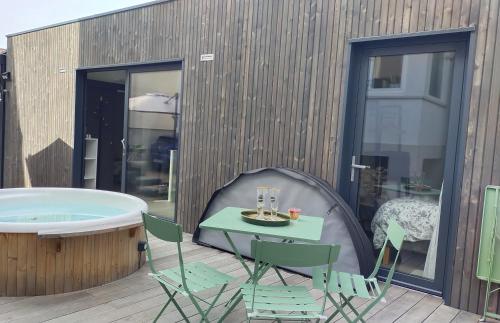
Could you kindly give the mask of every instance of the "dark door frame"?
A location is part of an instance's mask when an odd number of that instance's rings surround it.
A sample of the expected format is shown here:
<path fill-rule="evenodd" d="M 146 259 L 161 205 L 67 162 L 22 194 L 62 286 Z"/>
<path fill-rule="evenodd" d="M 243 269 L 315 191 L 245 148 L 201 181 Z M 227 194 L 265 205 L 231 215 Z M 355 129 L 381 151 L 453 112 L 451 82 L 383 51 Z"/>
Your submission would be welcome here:
<path fill-rule="evenodd" d="M 354 124 L 356 120 L 359 95 L 359 80 L 363 65 L 358 63 L 365 52 L 383 48 L 395 49 L 403 47 L 436 46 L 443 46 L 447 43 L 461 44 L 464 48 L 464 67 L 458 120 L 456 125 L 458 129 L 458 137 L 456 142 L 454 166 L 447 175 L 453 181 L 447 185 L 452 187 L 448 192 L 449 204 L 445 207 L 449 214 L 447 227 L 440 226 L 440 235 L 444 233 L 447 237 L 445 243 L 441 242 L 439 247 L 441 255 L 446 254 L 445 258 L 442 262 L 442 268 L 436 268 L 443 272 L 441 291 L 427 286 L 416 285 L 417 281 L 398 282 L 395 276 L 396 283 L 415 289 L 442 296 L 449 305 L 452 279 L 452 274 L 455 251 L 461 188 L 465 155 L 466 133 L 468 117 L 468 109 L 472 80 L 475 37 L 474 27 L 438 32 L 426 32 L 411 34 L 364 38 L 351 40 L 349 44 L 347 85 L 344 95 L 345 99 L 343 106 L 344 117 L 343 124 L 343 137 L 337 181 L 337 186 L 342 196 L 349 202 L 351 195 L 349 181 L 351 157 L 354 150 L 355 134 Z"/>
<path fill-rule="evenodd" d="M 72 166 L 72 186 L 78 188 L 83 187 L 84 166 L 83 159 L 85 152 L 85 97 L 87 72 L 122 70 L 126 70 L 127 74 L 125 87 L 124 122 L 124 136 L 128 135 L 127 131 L 128 123 L 128 103 L 129 81 L 130 73 L 136 72 L 155 71 L 177 69 L 181 70 L 181 84 L 178 105 L 182 107 L 182 101 L 184 70 L 184 59 L 169 59 L 165 60 L 125 64 L 118 64 L 82 67 L 76 69 L 75 92 L 75 107 L 74 144 Z M 182 112 L 179 118 L 178 139 L 178 156 L 180 157 L 182 131 L 181 126 Z M 180 173 L 180 158 L 176 159 L 177 177 Z M 177 207 L 175 207 L 174 221 L 177 222 Z M 178 192 L 179 181 L 176 181 L 176 192 Z M 177 206 L 178 200 L 178 193 L 176 197 L 175 205 Z M 122 184 L 122 189 L 126 188 Z M 123 179 L 124 173 L 121 174 Z M 127 170 L 122 168 L 123 171 Z"/>

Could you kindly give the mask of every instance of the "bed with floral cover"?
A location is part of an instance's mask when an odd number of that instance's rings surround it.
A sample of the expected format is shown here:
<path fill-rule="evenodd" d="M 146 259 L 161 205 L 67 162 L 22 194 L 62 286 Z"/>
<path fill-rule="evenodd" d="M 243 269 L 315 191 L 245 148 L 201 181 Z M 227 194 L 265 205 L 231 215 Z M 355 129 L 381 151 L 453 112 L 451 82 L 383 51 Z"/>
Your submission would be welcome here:
<path fill-rule="evenodd" d="M 405 241 L 412 242 L 431 240 L 437 220 L 439 217 L 439 205 L 438 201 L 427 199 L 421 199 L 413 197 L 402 197 L 393 199 L 386 202 L 378 209 L 372 221 L 371 226 L 373 234 L 373 243 L 376 250 L 382 248 L 386 235 L 389 220 L 393 219 L 404 228 L 406 232 Z"/>

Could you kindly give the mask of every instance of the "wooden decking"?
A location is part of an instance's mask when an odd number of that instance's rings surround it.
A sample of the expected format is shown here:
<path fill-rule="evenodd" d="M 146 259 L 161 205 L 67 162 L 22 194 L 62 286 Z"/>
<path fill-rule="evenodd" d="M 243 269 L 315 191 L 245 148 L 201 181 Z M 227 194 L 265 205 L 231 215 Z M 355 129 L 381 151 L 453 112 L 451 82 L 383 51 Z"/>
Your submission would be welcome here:
<path fill-rule="evenodd" d="M 149 268 L 145 265 L 142 269 L 127 277 L 106 285 L 82 291 L 49 296 L 10 298 L 0 298 L 0 322 L 148 322 L 152 320 L 165 302 L 164 292 L 157 283 L 147 276 Z M 477 322 L 479 316 L 445 306 L 440 298 L 394 286 L 388 291 L 386 303 L 380 303 L 367 314 L 368 322 L 405 322 Z M 183 246 L 184 261 L 202 261 L 238 278 L 238 283 L 233 284 L 222 296 L 221 301 L 227 300 L 236 290 L 237 284 L 244 281 L 247 277 L 246 273 L 232 255 L 218 250 L 202 247 L 191 242 L 191 236 L 186 234 Z M 177 256 L 174 245 L 155 240 L 152 243 L 157 266 L 164 268 L 177 265 Z M 310 279 L 294 274 L 283 272 L 286 280 L 292 284 L 300 284 L 311 287 Z M 198 320 L 194 306 L 184 297 L 178 296 L 179 303 L 192 318 L 193 323 Z M 175 322 L 183 320 L 173 306 L 168 308 L 162 318 L 161 322 Z M 240 304 L 225 322 L 241 322 L 245 320 L 245 308 Z M 275 273 L 269 272 L 262 280 L 266 283 L 278 283 L 279 279 Z M 224 306 L 218 306 L 212 311 L 211 318 L 218 318 Z M 363 301 L 358 300 L 355 305 L 361 309 L 364 305 Z M 215 293 L 206 293 L 207 298 L 213 297 Z M 343 322 L 339 317 L 338 322 Z"/>

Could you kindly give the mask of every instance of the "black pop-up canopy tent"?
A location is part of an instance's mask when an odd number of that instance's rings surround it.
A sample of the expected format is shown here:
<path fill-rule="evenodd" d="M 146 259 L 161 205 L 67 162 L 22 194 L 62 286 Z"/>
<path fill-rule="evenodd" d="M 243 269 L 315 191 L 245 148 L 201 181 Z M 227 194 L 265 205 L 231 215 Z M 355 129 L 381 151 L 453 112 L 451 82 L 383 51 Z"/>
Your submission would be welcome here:
<path fill-rule="evenodd" d="M 253 209 L 256 207 L 256 186 L 269 186 L 279 188 L 279 209 L 284 211 L 291 207 L 300 208 L 304 214 L 323 217 L 325 219 L 320 243 L 341 244 L 340 257 L 334 266 L 335 270 L 368 275 L 374 267 L 374 258 L 372 246 L 351 209 L 329 184 L 318 178 L 300 171 L 286 168 L 263 168 L 243 173 L 219 189 L 215 191 L 208 203 L 201 218 L 200 222 L 226 207 L 230 206 Z M 222 232 L 202 229 L 198 227 L 193 237 L 194 242 L 228 251 L 232 251 Z M 250 242 L 254 237 L 249 235 L 230 233 L 231 237 L 241 254 L 248 257 L 250 253 Z M 310 274 L 308 270 L 298 268 L 299 273 Z"/>

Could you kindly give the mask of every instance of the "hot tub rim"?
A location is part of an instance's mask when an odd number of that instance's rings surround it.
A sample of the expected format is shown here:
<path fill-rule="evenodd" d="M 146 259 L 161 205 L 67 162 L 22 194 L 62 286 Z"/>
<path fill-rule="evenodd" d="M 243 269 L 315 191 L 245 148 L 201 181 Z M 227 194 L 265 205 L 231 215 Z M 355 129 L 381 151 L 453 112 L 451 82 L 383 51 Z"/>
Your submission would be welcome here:
<path fill-rule="evenodd" d="M 2 195 L 12 192 L 19 192 L 36 193 L 59 192 L 63 191 L 67 192 L 72 191 L 77 193 L 86 192 L 86 194 L 97 194 L 117 197 L 129 200 L 136 204 L 135 208 L 123 214 L 99 219 L 74 221 L 50 222 L 30 223 L 4 222 L 0 221 L 0 233 L 36 233 L 43 235 L 48 233 L 53 234 L 70 234 L 74 232 L 82 233 L 87 231 L 91 232 L 104 231 L 125 226 L 142 223 L 141 212 L 148 212 L 148 207 L 146 202 L 139 198 L 128 194 L 102 190 L 79 188 L 51 187 L 35 187 L 33 188 L 10 188 L 0 189 L 0 200 Z"/>

